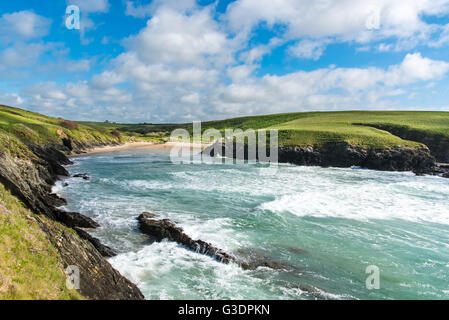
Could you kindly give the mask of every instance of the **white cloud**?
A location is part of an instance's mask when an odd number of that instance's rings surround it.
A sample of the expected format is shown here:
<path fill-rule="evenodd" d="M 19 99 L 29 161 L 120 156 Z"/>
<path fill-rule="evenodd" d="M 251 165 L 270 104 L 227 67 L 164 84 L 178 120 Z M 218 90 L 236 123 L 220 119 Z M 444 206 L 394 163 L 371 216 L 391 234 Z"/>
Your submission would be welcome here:
<path fill-rule="evenodd" d="M 0 91 L 0 104 L 10 106 L 21 107 L 24 102 L 24 101 L 21 96 L 15 93 L 7 93 Z"/>
<path fill-rule="evenodd" d="M 285 38 L 290 39 L 324 39 L 333 38 L 337 41 L 355 41 L 361 43 L 393 37 L 402 41 L 401 46 L 403 48 L 414 46 L 419 41 L 423 42 L 428 40 L 429 35 L 438 30 L 437 26 L 426 23 L 422 18 L 425 15 L 441 15 L 449 12 L 449 0 L 369 0 L 365 1 L 355 0 L 338 0 L 320 1 L 298 0 L 239 0 L 230 4 L 227 14 L 227 20 L 231 28 L 236 32 L 244 32 L 248 33 L 262 22 L 266 22 L 270 28 L 276 25 L 282 25 L 286 27 Z"/>
<path fill-rule="evenodd" d="M 185 64 L 198 65 L 203 65 L 206 63 L 226 63 L 232 60 L 232 54 L 226 33 L 219 31 L 218 25 L 211 17 L 208 9 L 198 10 L 194 12 L 190 15 L 186 15 L 168 8 L 163 7 L 153 18 L 149 20 L 146 27 L 136 36 L 131 37 L 124 42 L 129 49 L 137 54 L 140 60 L 144 62 L 153 64 L 162 63 L 181 65 Z"/>
<path fill-rule="evenodd" d="M 0 40 L 4 42 L 10 42 L 20 40 L 27 40 L 42 37 L 47 35 L 51 24 L 51 20 L 38 15 L 31 11 L 22 11 L 9 14 L 3 14 L 0 18 Z"/>
<path fill-rule="evenodd" d="M 145 4 L 141 4 L 137 1 L 126 1 L 126 9 L 125 14 L 137 18 L 143 18 L 152 16 L 162 6 L 180 12 L 184 12 L 188 10 L 191 10 L 197 7 L 195 0 L 181 0 L 183 1 L 175 0 L 154 0 L 149 3 Z"/>
<path fill-rule="evenodd" d="M 66 0 L 67 5 L 75 5 L 79 7 L 81 16 L 80 25 L 80 36 L 81 44 L 86 45 L 92 43 L 95 39 L 87 37 L 88 30 L 95 30 L 97 27 L 97 25 L 90 16 L 93 14 L 101 13 L 105 13 L 109 11 L 109 0 Z"/>
<path fill-rule="evenodd" d="M 407 85 L 438 79 L 449 73 L 449 63 L 427 59 L 419 53 L 406 55 L 401 63 L 384 69 L 375 67 L 363 68 L 340 68 L 332 67 L 309 71 L 298 71 L 283 76 L 269 75 L 259 78 L 251 75 L 252 68 L 244 65 L 228 68 L 228 75 L 237 80 L 229 84 L 213 70 L 195 69 L 170 69 L 166 66 L 145 64 L 128 52 L 122 61 L 117 61 L 114 69 L 96 77 L 90 82 L 79 82 L 60 87 L 48 83 L 26 94 L 31 97 L 31 105 L 48 108 L 56 112 L 62 106 L 72 109 L 65 114 L 73 113 L 74 119 L 93 119 L 94 115 L 87 112 L 90 107 L 101 117 L 110 113 L 107 118 L 122 121 L 148 121 L 157 122 L 207 120 L 243 115 L 250 115 L 283 112 L 361 108 L 365 109 L 371 106 L 387 108 L 393 104 L 395 98 L 409 93 Z M 119 89 L 115 85 L 119 83 L 131 83 L 127 89 Z"/>
<path fill-rule="evenodd" d="M 109 8 L 109 4 L 108 0 L 67 0 L 67 4 L 70 5 L 75 5 L 79 7 L 81 12 L 84 13 L 103 13 L 108 12 Z"/>
<path fill-rule="evenodd" d="M 391 67 L 388 74 L 388 78 L 385 82 L 390 85 L 407 84 L 419 81 L 426 81 L 439 79 L 449 71 L 449 63 L 441 61 L 437 61 L 422 57 L 421 53 L 417 53 L 413 54 L 408 54 L 400 66 Z"/>
<path fill-rule="evenodd" d="M 0 61 L 4 66 L 9 67 L 15 68 L 30 67 L 35 65 L 40 57 L 44 52 L 49 50 L 51 46 L 46 45 L 38 43 L 34 43 L 28 44 L 21 42 L 15 44 L 12 46 L 7 48 L 1 52 L 0 57 Z"/>
<path fill-rule="evenodd" d="M 289 47 L 289 53 L 294 56 L 300 58 L 317 60 L 321 57 L 324 52 L 329 41 L 320 41 L 306 40 L 302 40 L 294 45 Z"/>
<path fill-rule="evenodd" d="M 200 96 L 199 94 L 195 92 L 196 93 L 189 94 L 181 97 L 181 102 L 183 103 L 192 104 L 196 105 L 200 103 Z"/>
<path fill-rule="evenodd" d="M 449 72 L 448 62 L 427 59 L 419 53 L 404 54 L 404 59 L 394 65 L 385 67 L 339 68 L 333 66 L 310 71 L 297 71 L 282 75 L 270 74 L 261 75 L 257 73 L 262 58 L 278 46 L 293 43 L 288 50 L 291 55 L 306 59 L 319 59 L 330 42 L 349 41 L 376 51 L 393 50 L 400 45 L 404 48 L 412 43 L 411 38 L 425 37 L 434 27 L 421 22 L 421 14 L 430 13 L 438 4 L 440 9 L 445 2 L 411 1 L 414 5 L 405 6 L 403 12 L 393 10 L 394 3 L 385 1 L 299 1 L 287 0 L 271 1 L 261 0 L 257 2 L 250 0 L 240 0 L 230 6 L 228 14 L 217 19 L 213 6 L 199 7 L 194 1 L 184 2 L 185 6 L 176 6 L 177 1 L 156 1 L 149 5 L 127 2 L 127 14 L 139 17 L 149 17 L 146 26 L 136 34 L 123 41 L 125 51 L 110 61 L 102 73 L 94 75 L 90 81 L 70 82 L 64 85 L 48 82 L 35 85 L 21 92 L 23 99 L 37 111 L 79 120 L 106 119 L 120 121 L 155 122 L 208 120 L 235 116 L 297 111 L 368 107 L 374 105 L 387 107 L 403 96 L 410 94 L 412 84 L 438 80 Z M 249 30 L 264 20 L 268 25 L 283 24 L 285 32 L 274 36 L 267 43 L 249 42 L 252 36 Z M 0 58 L 18 66 L 26 60 L 35 61 L 33 57 L 22 59 L 17 55 L 20 50 Z M 91 60 L 79 60 L 69 65 L 73 70 L 84 71 L 90 70 Z M 382 40 L 382 44 L 368 42 L 369 38 L 377 40 L 389 37 L 399 38 L 394 48 L 390 46 L 390 40 Z M 354 16 L 348 16 L 349 8 L 356 10 Z M 230 34 L 229 25 L 235 32 Z"/>

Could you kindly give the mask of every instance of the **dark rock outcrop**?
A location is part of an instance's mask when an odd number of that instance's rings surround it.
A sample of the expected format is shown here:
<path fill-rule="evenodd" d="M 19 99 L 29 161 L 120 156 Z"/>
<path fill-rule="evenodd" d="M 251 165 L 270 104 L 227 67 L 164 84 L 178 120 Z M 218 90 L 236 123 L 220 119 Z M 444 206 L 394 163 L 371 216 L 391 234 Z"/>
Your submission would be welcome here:
<path fill-rule="evenodd" d="M 425 144 L 429 148 L 431 155 L 435 157 L 438 162 L 447 163 L 449 162 L 449 138 L 443 134 L 433 133 L 423 130 L 414 129 L 407 126 L 394 125 L 390 124 L 362 124 L 358 123 L 354 125 L 367 126 L 372 127 L 377 129 L 386 131 L 401 138 L 401 139 L 419 142 Z"/>
<path fill-rule="evenodd" d="M 46 234 L 50 241 L 57 250 L 61 258 L 64 268 L 71 266 L 75 266 L 79 268 L 80 272 L 80 293 L 87 298 L 95 300 L 141 300 L 145 298 L 137 287 L 137 286 L 124 277 L 107 262 L 96 248 L 88 241 L 83 240 L 76 234 L 54 222 L 48 220 L 47 218 L 36 216 L 35 218 L 38 222 L 41 228 Z"/>
<path fill-rule="evenodd" d="M 80 237 L 81 238 L 90 242 L 99 252 L 103 257 L 113 257 L 117 255 L 118 253 L 113 249 L 107 246 L 102 244 L 100 240 L 92 236 L 87 232 L 81 229 L 81 228 L 76 227 L 72 229 L 74 229 Z"/>
<path fill-rule="evenodd" d="M 100 225 L 92 219 L 86 216 L 79 213 L 73 212 L 69 212 L 57 209 L 54 209 L 55 220 L 59 222 L 60 222 L 68 227 L 73 228 L 77 227 L 82 228 L 92 228 L 90 229 L 98 228 Z"/>
<path fill-rule="evenodd" d="M 202 240 L 194 240 L 184 233 L 183 230 L 170 220 L 166 219 L 159 220 L 155 219 L 156 215 L 151 213 L 145 212 L 138 217 L 139 225 L 142 232 L 152 237 L 157 241 L 160 241 L 164 239 L 178 243 L 193 251 L 210 256 L 218 261 L 226 264 L 231 263 L 235 263 L 246 270 L 251 269 L 255 269 L 259 267 L 265 267 L 275 269 L 283 269 L 284 265 L 281 263 L 262 258 L 258 259 L 252 259 L 248 261 L 240 260 L 233 256 L 225 252 Z"/>
<path fill-rule="evenodd" d="M 73 175 L 74 178 L 82 178 L 84 180 L 90 180 L 90 178 L 87 173 L 81 173 Z"/>
<path fill-rule="evenodd" d="M 288 163 L 306 166 L 337 167 L 346 167 L 357 166 L 369 169 L 387 171 L 412 171 L 418 173 L 432 173 L 436 165 L 435 159 L 425 147 L 416 149 L 398 146 L 390 149 L 374 150 L 376 149 L 365 149 L 352 146 L 344 142 L 339 143 L 328 143 L 319 147 L 309 146 L 304 147 L 286 146 L 279 146 L 278 151 L 278 161 L 281 163 Z M 244 154 L 244 160 L 260 160 L 256 153 L 256 159 L 248 159 L 248 151 L 246 145 L 229 142 L 227 143 L 218 143 L 207 148 L 202 153 L 214 157 L 216 152 L 221 156 L 225 155 L 226 147 L 234 149 L 234 157 L 240 150 L 240 154 Z"/>
<path fill-rule="evenodd" d="M 143 296 L 137 287 L 115 270 L 101 255 L 111 256 L 114 252 L 106 247 L 101 245 L 100 241 L 78 230 L 78 236 L 66 228 L 95 228 L 99 225 L 91 219 L 81 214 L 72 212 L 66 212 L 56 207 L 66 204 L 65 200 L 52 193 L 52 186 L 61 177 L 70 175 L 63 166 L 72 163 L 63 152 L 70 152 L 65 144 L 46 146 L 27 146 L 29 152 L 27 156 L 17 157 L 12 155 L 8 152 L 0 150 L 0 182 L 15 196 L 19 199 L 35 214 L 35 218 L 49 239 L 58 251 L 61 259 L 61 263 L 66 267 L 72 265 L 78 266 L 81 271 L 81 286 L 80 293 L 84 296 L 91 299 L 143 299 Z M 72 141 L 73 150 L 79 150 L 80 146 L 87 148 L 97 146 Z"/>
<path fill-rule="evenodd" d="M 153 219 L 156 215 L 149 213 L 143 213 L 138 218 L 139 224 L 141 231 L 153 237 L 158 241 L 165 239 L 181 244 L 190 249 L 196 252 L 204 254 L 212 257 L 218 261 L 225 263 L 233 262 L 238 263 L 234 257 L 204 241 L 200 240 L 194 240 L 185 234 L 182 229 L 178 227 L 171 221 L 167 219 L 159 220 Z"/>

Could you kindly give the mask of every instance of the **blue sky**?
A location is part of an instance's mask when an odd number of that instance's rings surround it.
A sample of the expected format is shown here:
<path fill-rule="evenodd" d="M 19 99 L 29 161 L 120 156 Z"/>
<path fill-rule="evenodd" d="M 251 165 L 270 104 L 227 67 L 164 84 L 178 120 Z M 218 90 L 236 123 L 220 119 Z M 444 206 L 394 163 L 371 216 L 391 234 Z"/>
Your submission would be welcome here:
<path fill-rule="evenodd" d="M 183 122 L 272 113 L 321 110 L 449 110 L 449 0 L 319 0 L 234 0 L 219 1 L 203 0 L 155 0 L 151 1 L 105 0 L 16 0 L 3 3 L 0 10 L 0 103 L 76 120 L 107 120 L 125 122 Z M 81 13 L 81 30 L 68 30 L 65 23 L 67 5 L 77 5 Z"/>

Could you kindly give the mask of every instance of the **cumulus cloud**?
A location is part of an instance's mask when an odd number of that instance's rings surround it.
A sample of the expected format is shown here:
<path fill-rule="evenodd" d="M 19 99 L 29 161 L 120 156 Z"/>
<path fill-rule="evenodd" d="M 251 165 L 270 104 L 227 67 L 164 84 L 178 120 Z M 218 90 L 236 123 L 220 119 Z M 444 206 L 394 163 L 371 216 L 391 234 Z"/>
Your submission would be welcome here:
<path fill-rule="evenodd" d="M 199 65 L 206 63 L 214 62 L 223 64 L 232 59 L 232 51 L 230 51 L 230 44 L 225 33 L 220 31 L 217 22 L 212 19 L 208 9 L 198 10 L 189 15 L 184 14 L 166 7 L 163 7 L 154 17 L 148 21 L 147 26 L 136 36 L 131 37 L 124 42 L 129 49 L 137 54 L 139 58 L 144 62 L 153 64 L 158 63 Z"/>
<path fill-rule="evenodd" d="M 333 39 L 341 42 L 354 41 L 362 43 L 394 37 L 399 41 L 398 50 L 409 49 L 418 43 L 427 41 L 430 35 L 437 31 L 439 27 L 425 22 L 422 17 L 426 15 L 445 14 L 449 12 L 449 0 L 399 0 L 395 1 L 385 0 L 372 0 L 368 1 L 348 0 L 315 1 L 303 0 L 281 0 L 277 1 L 265 0 L 239 0 L 230 4 L 226 17 L 231 28 L 236 32 L 244 32 L 249 33 L 262 22 L 267 24 L 270 28 L 280 25 L 285 27 L 285 38 L 292 40 L 305 38 L 312 39 Z M 300 57 L 310 56 L 314 59 L 323 47 L 314 52 L 308 42 L 293 48 L 298 52 Z"/>
<path fill-rule="evenodd" d="M 70 5 L 75 5 L 79 7 L 81 12 L 88 13 L 101 13 L 108 12 L 109 8 L 109 4 L 108 0 L 67 0 L 67 4 Z"/>
<path fill-rule="evenodd" d="M 317 60 L 322 56 L 329 41 L 315 41 L 306 39 L 299 42 L 289 47 L 289 53 L 294 56 L 300 58 L 310 59 Z"/>
<path fill-rule="evenodd" d="M 28 44 L 20 42 L 15 44 L 12 46 L 7 48 L 1 52 L 0 57 L 0 61 L 4 66 L 9 67 L 13 67 L 19 68 L 34 66 L 42 54 L 46 51 L 50 50 L 51 46 L 46 45 L 39 43 L 34 43 Z"/>
<path fill-rule="evenodd" d="M 257 0 L 238 0 L 230 5 L 227 12 L 218 18 L 214 5 L 202 7 L 192 0 L 184 2 L 174 1 L 154 1 L 149 4 L 133 1 L 126 1 L 126 14 L 139 18 L 147 18 L 145 28 L 121 41 L 125 50 L 106 64 L 105 69 L 88 80 L 58 84 L 54 82 L 38 83 L 21 92 L 21 99 L 37 111 L 79 120 L 111 120 L 133 122 L 160 122 L 206 120 L 244 115 L 313 110 L 326 110 L 397 105 L 396 99 L 410 94 L 409 86 L 424 86 L 445 76 L 449 71 L 449 63 L 423 57 L 419 52 L 403 54 L 403 59 L 392 65 L 383 67 L 341 68 L 330 66 L 309 71 L 299 70 L 276 74 L 259 72 L 264 57 L 283 44 L 288 54 L 296 58 L 317 60 L 324 54 L 328 44 L 346 41 L 381 52 L 407 47 L 438 29 L 443 40 L 443 29 L 422 21 L 422 15 L 446 12 L 446 1 L 406 1 L 399 11 L 394 2 L 381 0 L 359 1 L 352 0 L 324 1 L 281 0 L 277 1 Z M 18 55 L 19 43 L 0 57 L 11 65 L 24 65 L 25 61 L 37 61 L 33 56 L 23 59 Z M 274 32 L 272 38 L 264 42 L 251 41 L 254 29 L 262 25 Z M 71 63 L 72 71 L 90 71 L 92 61 L 84 59 Z M 87 12 L 103 12 L 109 7 L 95 4 Z M 34 51 L 47 50 L 37 46 Z M 398 38 L 394 46 L 391 38 Z"/>
<path fill-rule="evenodd" d="M 126 1 L 126 9 L 125 14 L 137 18 L 143 18 L 152 16 L 161 6 L 182 12 L 193 9 L 197 7 L 195 0 L 181 0 L 183 1 L 175 0 L 154 0 L 149 3 L 142 4 L 141 1 Z"/>
<path fill-rule="evenodd" d="M 49 19 L 36 14 L 31 11 L 19 11 L 19 12 L 3 14 L 0 18 L 0 40 L 7 43 L 19 40 L 26 40 L 43 37 L 48 34 L 52 21 Z"/>
<path fill-rule="evenodd" d="M 97 76 L 90 82 L 82 82 L 67 85 L 61 88 L 53 84 L 37 87 L 27 94 L 32 96 L 32 103 L 41 106 L 58 108 L 63 105 L 71 110 L 66 112 L 74 115 L 76 119 L 92 119 L 92 115 L 85 112 L 89 107 L 106 110 L 111 113 L 110 118 L 115 114 L 120 121 L 152 121 L 159 122 L 176 121 L 207 120 L 242 115 L 253 115 L 280 112 L 287 112 L 313 110 L 331 110 L 343 107 L 352 108 L 372 106 L 387 106 L 391 103 L 389 99 L 406 94 L 404 86 L 441 78 L 449 72 L 449 63 L 428 59 L 417 53 L 406 55 L 401 63 L 383 69 L 374 67 L 364 68 L 324 68 L 311 71 L 300 71 L 281 76 L 269 75 L 259 78 L 251 75 L 251 69 L 241 66 L 227 69 L 237 81 L 228 84 L 213 71 L 185 70 L 165 70 L 150 64 L 145 65 L 139 60 L 131 61 L 140 67 L 133 68 L 128 65 L 117 64 L 114 70 Z M 117 88 L 116 84 L 131 81 L 132 85 L 125 90 Z M 128 55 L 126 61 L 130 62 Z M 125 109 L 123 114 L 118 114 Z"/>
<path fill-rule="evenodd" d="M 93 19 L 89 16 L 92 14 L 103 13 L 109 12 L 109 0 L 66 0 L 67 5 L 75 5 L 79 7 L 81 16 L 80 27 L 80 37 L 82 45 L 87 45 L 91 43 L 94 39 L 86 37 L 89 30 L 96 30 L 97 26 Z"/>

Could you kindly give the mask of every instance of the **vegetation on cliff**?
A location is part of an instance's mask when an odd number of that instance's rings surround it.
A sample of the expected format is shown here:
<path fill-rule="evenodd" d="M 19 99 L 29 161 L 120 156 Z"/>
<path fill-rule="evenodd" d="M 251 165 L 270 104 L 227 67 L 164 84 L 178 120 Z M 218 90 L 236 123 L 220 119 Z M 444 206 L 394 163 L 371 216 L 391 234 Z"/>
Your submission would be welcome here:
<path fill-rule="evenodd" d="M 59 300 L 74 299 L 82 299 L 81 295 L 75 290 L 66 289 L 66 278 L 63 266 L 60 261 L 58 253 L 48 239 L 45 233 L 41 230 L 32 213 L 8 191 L 0 183 L 0 300 L 19 299 Z"/>
<path fill-rule="evenodd" d="M 53 118 L 14 108 L 0 106 L 0 273 L 0 299 L 144 299 L 137 287 L 121 275 L 103 258 L 102 254 L 92 242 L 79 236 L 77 229 L 97 225 L 91 219 L 78 213 L 66 212 L 57 208 L 66 201 L 51 193 L 52 186 L 59 177 L 68 175 L 67 170 L 61 166 L 72 162 L 65 156 L 98 146 L 116 144 L 133 139 L 123 135 L 117 130 L 97 130 L 72 121 Z M 80 291 L 67 291 L 65 284 L 66 278 L 64 269 L 75 264 L 80 270 Z"/>
<path fill-rule="evenodd" d="M 32 145 L 44 145 L 61 144 L 65 141 L 74 141 L 80 145 L 85 144 L 100 144 L 119 143 L 119 138 L 110 131 L 100 131 L 84 125 L 62 119 L 54 118 L 31 112 L 16 108 L 0 105 L 0 152 L 8 152 L 17 157 L 28 157 L 33 156 L 27 146 Z"/>
<path fill-rule="evenodd" d="M 279 144 L 283 146 L 296 146 L 303 147 L 310 146 L 319 147 L 331 143 L 339 143 L 344 142 L 352 146 L 367 149 L 389 149 L 399 146 L 403 147 L 418 148 L 426 145 L 441 162 L 449 162 L 449 112 L 397 111 L 344 111 L 342 112 L 306 112 L 268 115 L 236 118 L 202 123 L 202 131 L 212 128 L 220 130 L 224 136 L 224 129 L 279 129 Z M 123 132 L 152 136 L 156 135 L 169 136 L 171 131 L 178 128 L 185 129 L 192 133 L 192 124 L 118 124 L 89 122 L 85 125 L 95 128 L 107 128 L 111 130 L 116 128 Z"/>

